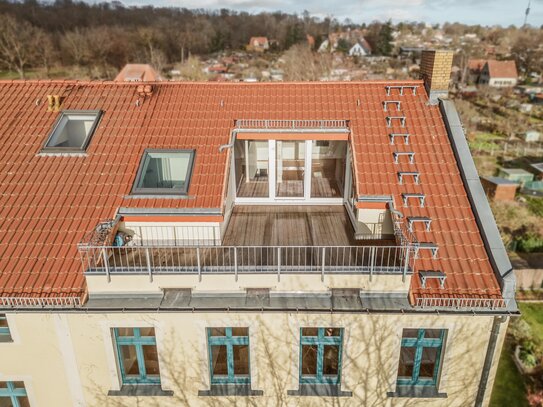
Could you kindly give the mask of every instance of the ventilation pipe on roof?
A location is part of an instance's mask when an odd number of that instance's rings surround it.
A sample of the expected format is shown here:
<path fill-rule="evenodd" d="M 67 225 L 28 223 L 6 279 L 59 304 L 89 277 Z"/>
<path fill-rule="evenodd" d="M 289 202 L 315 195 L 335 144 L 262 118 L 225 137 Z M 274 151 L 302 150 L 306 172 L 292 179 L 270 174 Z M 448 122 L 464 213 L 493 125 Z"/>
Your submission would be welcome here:
<path fill-rule="evenodd" d="M 60 95 L 47 95 L 48 103 L 48 111 L 54 112 L 58 112 L 60 110 L 61 100 Z"/>

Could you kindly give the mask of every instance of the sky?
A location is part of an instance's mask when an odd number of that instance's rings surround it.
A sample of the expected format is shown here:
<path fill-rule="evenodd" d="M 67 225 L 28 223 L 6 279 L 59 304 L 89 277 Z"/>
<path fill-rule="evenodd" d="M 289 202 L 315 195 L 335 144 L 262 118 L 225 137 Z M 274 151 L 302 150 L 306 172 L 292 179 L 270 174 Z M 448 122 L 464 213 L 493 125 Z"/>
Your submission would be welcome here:
<path fill-rule="evenodd" d="M 323 18 L 327 16 L 332 16 L 342 21 L 348 17 L 355 23 L 370 22 L 376 20 L 384 21 L 390 19 L 394 22 L 407 21 L 420 21 L 430 23 L 459 22 L 467 24 L 496 25 L 508 26 L 513 25 L 519 26 L 523 24 L 525 11 L 529 0 L 120 0 L 127 6 L 138 6 L 147 5 L 213 9 L 226 8 L 253 13 L 264 11 L 275 11 L 279 10 L 291 13 L 300 13 L 304 10 L 308 10 L 311 15 Z M 534 26 L 539 27 L 543 25 L 543 0 L 532 0 L 528 23 Z"/>

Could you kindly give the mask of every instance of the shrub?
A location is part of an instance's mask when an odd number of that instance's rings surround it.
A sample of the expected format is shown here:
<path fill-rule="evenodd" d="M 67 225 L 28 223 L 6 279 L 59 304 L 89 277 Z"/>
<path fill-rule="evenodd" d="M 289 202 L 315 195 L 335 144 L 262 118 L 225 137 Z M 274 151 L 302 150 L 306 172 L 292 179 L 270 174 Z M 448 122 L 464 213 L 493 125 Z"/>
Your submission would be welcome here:
<path fill-rule="evenodd" d="M 510 332 L 513 337 L 518 344 L 523 343 L 521 342 L 531 341 L 533 337 L 532 328 L 524 319 L 519 318 L 510 324 Z"/>
<path fill-rule="evenodd" d="M 526 253 L 543 251 L 543 237 L 536 233 L 528 232 L 518 240 L 517 251 Z"/>

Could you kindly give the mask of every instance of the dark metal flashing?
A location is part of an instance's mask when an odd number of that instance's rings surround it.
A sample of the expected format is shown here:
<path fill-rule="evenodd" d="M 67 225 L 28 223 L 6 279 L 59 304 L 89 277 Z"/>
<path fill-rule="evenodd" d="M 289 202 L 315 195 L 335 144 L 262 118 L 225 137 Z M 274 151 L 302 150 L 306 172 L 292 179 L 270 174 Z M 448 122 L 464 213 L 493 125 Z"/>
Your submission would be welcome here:
<path fill-rule="evenodd" d="M 177 216 L 181 215 L 186 216 L 217 215 L 222 215 L 222 210 L 219 208 L 138 208 L 120 207 L 118 213 L 120 215 L 157 216 L 155 215 L 168 216 Z M 150 196 L 146 196 L 147 198 Z M 162 198 L 165 196 L 161 196 Z"/>
<path fill-rule="evenodd" d="M 488 256 L 501 288 L 503 298 L 509 301 L 507 311 L 514 312 L 518 310 L 515 300 L 515 278 L 513 269 L 502 241 L 494 218 L 486 196 L 482 187 L 457 111 L 452 101 L 440 99 L 439 104 L 451 145 L 457 161 L 460 173 L 484 243 Z"/>
<path fill-rule="evenodd" d="M 174 391 L 163 390 L 159 384 L 155 385 L 123 385 L 120 390 L 111 390 L 108 392 L 108 396 L 124 396 L 133 397 L 146 396 L 150 397 L 163 396 L 170 397 L 174 395 Z"/>
<path fill-rule="evenodd" d="M 430 386 L 397 386 L 396 391 L 392 392 L 387 392 L 387 396 L 394 398 L 447 398 L 447 394 L 438 392 L 436 387 Z"/>
<path fill-rule="evenodd" d="M 348 391 L 342 391 L 340 385 L 328 384 L 300 384 L 298 390 L 287 390 L 287 395 L 292 396 L 304 396 L 327 397 L 352 397 L 352 392 Z"/>
<path fill-rule="evenodd" d="M 263 396 L 263 390 L 253 390 L 250 385 L 211 385 L 209 390 L 198 390 L 198 396 Z"/>

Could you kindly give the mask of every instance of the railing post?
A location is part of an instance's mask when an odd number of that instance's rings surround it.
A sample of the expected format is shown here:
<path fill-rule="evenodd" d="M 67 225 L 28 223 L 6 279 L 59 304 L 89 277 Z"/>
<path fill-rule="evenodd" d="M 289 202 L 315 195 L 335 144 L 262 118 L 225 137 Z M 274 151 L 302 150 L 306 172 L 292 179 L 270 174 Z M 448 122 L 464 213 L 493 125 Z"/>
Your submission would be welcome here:
<path fill-rule="evenodd" d="M 201 282 L 202 278 L 201 273 L 201 265 L 200 252 L 200 248 L 198 247 L 196 247 L 197 262 L 198 274 L 199 278 L 199 282 Z"/>
<path fill-rule="evenodd" d="M 374 267 L 375 259 L 375 246 L 373 246 L 371 247 L 370 256 L 370 274 L 369 281 L 371 282 L 372 280 Z"/>
<path fill-rule="evenodd" d="M 147 269 L 149 276 L 150 282 L 152 282 L 153 281 L 151 265 L 150 258 L 149 248 L 145 248 L 145 253 L 146 259 Z"/>
<path fill-rule="evenodd" d="M 405 249 L 406 251 L 404 262 L 405 262 L 404 265 L 402 278 L 402 282 L 405 282 L 409 261 L 410 246 L 408 244 Z"/>
<path fill-rule="evenodd" d="M 325 247 L 323 247 L 322 250 L 322 257 L 321 274 L 321 281 L 324 282 L 325 266 Z"/>
<path fill-rule="evenodd" d="M 234 247 L 234 263 L 235 279 L 236 283 L 238 280 L 238 271 L 237 254 L 237 249 L 238 248 Z"/>
<path fill-rule="evenodd" d="M 278 247 L 277 250 L 277 271 L 278 281 L 280 281 L 281 262 L 281 247 Z"/>
<path fill-rule="evenodd" d="M 102 255 L 104 263 L 104 265 L 107 277 L 107 281 L 110 282 L 111 280 L 109 266 L 108 258 L 107 256 L 106 249 L 104 248 L 102 248 Z"/>

